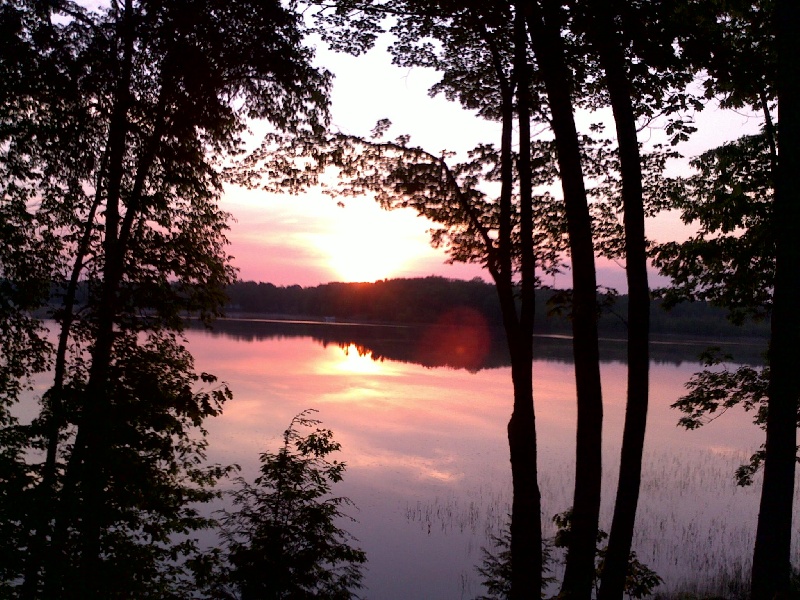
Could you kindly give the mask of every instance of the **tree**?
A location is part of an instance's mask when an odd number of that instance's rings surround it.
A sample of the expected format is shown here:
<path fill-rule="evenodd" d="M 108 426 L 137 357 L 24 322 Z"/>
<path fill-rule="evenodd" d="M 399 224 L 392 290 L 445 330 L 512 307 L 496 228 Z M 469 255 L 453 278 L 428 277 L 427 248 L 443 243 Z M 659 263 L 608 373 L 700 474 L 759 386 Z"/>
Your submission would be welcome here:
<path fill-rule="evenodd" d="M 649 394 L 649 332 L 650 294 L 647 272 L 647 240 L 645 234 L 645 213 L 659 204 L 646 180 L 647 170 L 657 174 L 655 180 L 662 180 L 663 162 L 654 169 L 647 163 L 662 154 L 658 151 L 649 157 L 642 154 L 638 137 L 639 122 L 685 110 L 693 102 L 684 89 L 693 76 L 689 66 L 679 59 L 673 49 L 675 28 L 663 25 L 669 22 L 669 10 L 627 3 L 589 2 L 575 6 L 575 28 L 583 34 L 596 53 L 597 64 L 601 71 L 600 86 L 590 97 L 606 97 L 612 109 L 616 129 L 619 181 L 619 190 L 606 196 L 621 199 L 624 233 L 622 250 L 610 253 L 624 259 L 629 295 L 627 321 L 627 398 L 620 464 L 620 471 L 608 549 L 605 554 L 599 595 L 601 599 L 622 597 L 631 549 L 639 493 Z M 674 142 L 684 136 L 689 128 L 680 121 L 669 123 Z M 603 254 L 609 253 L 601 236 L 598 244 Z"/>
<path fill-rule="evenodd" d="M 682 180 L 673 197 L 673 206 L 680 209 L 684 222 L 698 227 L 698 232 L 683 243 L 663 243 L 656 247 L 655 262 L 663 273 L 671 276 L 671 286 L 663 291 L 665 305 L 671 308 L 677 303 L 686 300 L 706 301 L 725 308 L 730 321 L 739 325 L 768 318 L 772 311 L 775 265 L 773 156 L 769 136 L 764 132 L 757 135 L 745 136 L 704 153 L 689 163 L 698 173 Z M 766 425 L 769 369 L 766 365 L 761 369 L 742 367 L 735 371 L 708 369 L 695 374 L 687 385 L 689 393 L 672 405 L 686 414 L 678 421 L 683 427 L 696 428 L 737 404 L 754 411 L 754 422 L 761 427 Z M 749 463 L 737 469 L 737 479 L 741 485 L 752 483 L 753 476 L 763 465 L 763 447 L 751 456 Z M 707 367 L 715 367 L 732 359 L 711 348 L 702 357 Z"/>
<path fill-rule="evenodd" d="M 3 70 L 29 69 L 32 76 L 14 85 L 3 107 L 4 196 L 14 194 L 20 214 L 35 215 L 46 240 L 57 240 L 56 256 L 74 258 L 71 265 L 56 262 L 48 278 L 62 283 L 63 310 L 55 314 L 61 325 L 54 386 L 45 396 L 41 417 L 23 433 L 28 447 L 45 450 L 45 462 L 26 468 L 36 477 L 17 488 L 28 492 L 36 508 L 22 526 L 28 533 L 23 596 L 33 597 L 43 588 L 48 597 L 113 597 L 141 575 L 141 598 L 159 586 L 154 570 L 164 573 L 163 557 L 190 554 L 192 545 L 171 543 L 170 534 L 189 531 L 206 523 L 185 503 L 210 498 L 212 484 L 225 470 L 196 467 L 203 460 L 202 420 L 217 413 L 227 390 L 198 391 L 195 384 L 212 382 L 210 376 L 196 375 L 180 338 L 183 310 L 211 317 L 224 303 L 223 288 L 234 277 L 225 252 L 225 214 L 216 206 L 223 179 L 221 156 L 238 152 L 247 118 L 264 118 L 280 129 L 314 128 L 325 122 L 329 75 L 310 66 L 311 52 L 301 46 L 302 28 L 298 16 L 275 3 L 171 2 L 126 2 L 91 10 L 70 2 L 53 5 L 22 1 L 3 6 L 3 23 L 16 34 L 12 40 L 35 58 L 30 64 L 3 60 Z M 125 571 L 133 554 L 144 564 L 140 573 Z M 127 478 L 149 485 L 131 494 Z M 88 295 L 78 303 L 79 289 Z"/>
<path fill-rule="evenodd" d="M 572 322 L 578 411 L 576 439 L 575 487 L 573 503 L 573 528 L 561 591 L 563 598 L 590 598 L 594 565 L 594 544 L 598 529 L 602 470 L 602 426 L 603 412 L 599 362 L 593 237 L 582 166 L 580 142 L 575 123 L 573 98 L 575 82 L 568 65 L 562 34 L 563 15 L 561 6 L 549 0 L 525 3 L 531 45 L 538 64 L 538 70 L 546 91 L 555 143 L 569 236 L 571 265 L 573 276 Z"/>
<path fill-rule="evenodd" d="M 794 178 L 800 165 L 800 154 L 797 141 L 800 134 L 800 107 L 798 53 L 793 37 L 800 20 L 797 6 L 783 0 L 776 0 L 773 16 L 777 42 L 777 91 L 779 123 L 777 146 L 779 157 L 777 166 L 773 222 L 776 246 L 774 292 L 769 356 L 770 372 L 768 392 L 764 476 L 754 552 L 751 592 L 753 598 L 769 597 L 777 593 L 788 593 L 791 574 L 790 555 L 797 445 L 797 410 L 800 399 L 800 382 L 793 357 L 800 342 L 800 323 L 794 311 L 800 303 L 800 250 L 794 238 L 794 224 L 800 221 L 800 200 Z"/>
<path fill-rule="evenodd" d="M 367 560 L 364 552 L 353 545 L 356 540 L 336 523 L 347 516 L 342 510 L 353 503 L 347 498 L 331 496 L 332 485 L 341 481 L 346 467 L 345 463 L 327 458 L 341 448 L 330 430 L 318 428 L 320 421 L 310 417 L 312 410 L 306 410 L 293 418 L 283 435 L 283 444 L 276 453 L 267 451 L 260 456 L 260 474 L 251 485 L 241 477 L 236 481 L 238 488 L 231 493 L 234 510 L 224 512 L 222 527 L 227 567 L 223 579 L 227 584 L 213 583 L 212 590 L 217 596 L 247 599 L 304 598 L 346 599 L 356 597 L 355 591 L 361 588 L 362 575 L 361 566 Z"/>
<path fill-rule="evenodd" d="M 774 198 L 773 161 L 769 136 L 763 133 L 744 137 L 705 152 L 689 163 L 697 174 L 683 179 L 672 199 L 672 206 L 681 210 L 683 222 L 699 227 L 698 231 L 684 243 L 666 242 L 655 247 L 655 263 L 663 273 L 671 278 L 671 285 L 663 293 L 666 307 L 671 307 L 684 300 L 701 300 L 726 308 L 733 323 L 742 325 L 747 319 L 762 320 L 771 313 L 775 263 L 775 242 L 772 234 Z"/>
<path fill-rule="evenodd" d="M 676 205 L 681 207 L 685 221 L 701 225 L 698 234 L 682 244 L 665 244 L 659 247 L 657 258 L 663 272 L 673 276 L 674 286 L 665 292 L 669 304 L 685 299 L 705 300 L 726 307 L 732 322 L 742 324 L 748 319 L 771 318 L 771 327 L 775 327 L 776 312 L 777 258 L 776 214 L 777 190 L 772 176 L 773 157 L 766 133 L 745 137 L 707 152 L 692 162 L 699 173 L 684 182 L 685 197 L 679 197 Z M 690 428 L 697 427 L 737 404 L 754 411 L 754 422 L 766 429 L 773 395 L 771 365 L 775 358 L 772 341 L 765 366 L 761 370 L 743 366 L 733 371 L 713 369 L 697 373 L 689 383 L 689 393 L 673 405 L 686 413 L 679 423 Z M 753 573 L 753 598 L 768 597 L 780 586 L 778 577 L 784 577 L 784 588 L 789 586 L 789 554 L 778 555 L 779 545 L 771 544 L 758 550 L 771 556 L 773 562 L 782 561 L 786 569 L 782 575 L 773 572 L 767 582 Z M 765 444 L 737 471 L 736 478 L 742 486 L 752 483 L 754 474 L 768 463 Z M 778 528 L 787 527 L 787 522 L 771 523 L 775 515 L 771 510 L 759 519 L 759 529 L 763 519 L 771 525 L 771 535 L 778 535 Z M 715 366 L 727 360 L 714 351 L 703 356 L 707 366 Z M 782 418 L 792 420 L 795 430 L 798 424 L 796 402 L 790 417 L 787 409 Z M 796 453 L 792 445 L 792 473 Z M 765 591 L 762 586 L 766 583 L 772 588 Z M 782 494 L 789 493 L 785 488 L 779 488 Z"/>
<path fill-rule="evenodd" d="M 532 43 L 537 48 L 536 34 L 543 37 L 538 46 L 546 61 L 539 60 L 542 75 L 554 90 L 549 103 L 553 112 L 558 101 L 562 118 L 553 120 L 555 139 L 571 140 L 576 137 L 568 123 L 568 100 L 574 106 L 584 105 L 593 108 L 610 105 L 614 117 L 617 147 L 614 161 L 592 166 L 582 165 L 583 175 L 606 181 L 618 172 L 619 181 L 610 189 L 602 184 L 590 192 L 596 197 L 599 188 L 604 197 L 599 220 L 595 214 L 595 252 L 624 259 L 629 292 L 628 315 L 628 393 L 619 478 L 611 533 L 600 598 L 622 597 L 637 508 L 648 400 L 649 339 L 649 291 L 647 277 L 647 243 L 644 224 L 645 212 L 658 205 L 654 181 L 660 181 L 666 155 L 659 148 L 650 156 L 642 154 L 637 133 L 640 123 L 697 106 L 685 89 L 692 73 L 673 51 L 675 27 L 665 27 L 665 11 L 643 4 L 596 2 L 574 3 L 560 13 L 555 4 L 542 3 L 540 17 L 533 8 Z M 571 546 L 562 594 L 589 598 L 589 563 L 599 495 L 589 470 L 594 451 L 588 442 L 584 445 L 586 484 L 581 484 L 576 474 L 575 507 L 575 533 L 571 538 Z M 614 207 L 622 213 L 623 235 L 615 235 L 613 225 L 603 224 L 602 211 Z M 683 139 L 691 128 L 674 116 L 667 127 L 676 139 Z M 594 408 L 588 390 L 584 407 L 588 423 L 601 423 L 601 412 Z M 579 336 L 576 327 L 575 343 L 587 349 L 597 344 L 588 331 Z M 585 361 L 583 379 L 590 382 L 595 359 Z M 558 58 L 559 30 L 563 57 Z M 589 293 L 586 289 L 585 308 L 589 310 Z M 576 179 L 579 171 L 573 166 L 571 179 Z M 563 91 L 571 85 L 573 89 L 566 98 Z M 576 361 L 576 381 L 582 380 Z M 599 398 L 599 383 L 594 387 Z M 584 260 L 589 265 L 588 251 Z"/>
<path fill-rule="evenodd" d="M 707 221 L 722 234 L 709 246 L 697 244 L 691 250 L 703 258 L 707 270 L 681 268 L 687 293 L 716 294 L 718 300 L 731 306 L 734 318 L 741 321 L 746 314 L 764 315 L 766 307 L 771 318 L 766 424 L 767 434 L 764 456 L 764 476 L 754 552 L 751 595 L 763 599 L 788 590 L 791 571 L 790 548 L 796 448 L 796 419 L 800 380 L 793 373 L 790 357 L 800 339 L 800 333 L 791 308 L 800 298 L 797 268 L 800 257 L 791 239 L 790 225 L 798 216 L 791 175 L 797 167 L 797 88 L 796 53 L 790 32 L 798 17 L 796 7 L 779 1 L 752 3 L 731 1 L 707 8 L 705 36 L 682 43 L 689 56 L 698 56 L 709 74 L 706 94 L 720 97 L 723 107 L 751 107 L 764 114 L 764 137 L 743 140 L 718 152 L 719 164 L 724 166 L 716 200 L 708 205 L 716 211 Z M 757 176 L 740 186 L 725 188 L 725 181 L 735 180 L 750 169 L 746 162 L 730 161 L 731 156 L 756 156 L 759 165 L 767 164 L 767 168 L 751 169 Z M 739 248 L 730 227 L 743 227 L 745 235 Z M 777 99 L 780 128 L 773 123 L 771 110 Z M 747 297 L 748 286 L 755 291 L 755 303 Z M 774 196 L 769 195 L 770 180 L 774 186 Z"/>
<path fill-rule="evenodd" d="M 30 441 L 26 431 L 8 410 L 19 401 L 19 393 L 27 387 L 31 376 L 47 370 L 51 363 L 51 348 L 40 320 L 32 315 L 45 306 L 50 293 L 52 274 L 63 262 L 61 241 L 48 220 L 37 213 L 35 207 L 40 195 L 42 178 L 59 170 L 55 163 L 50 169 L 28 157 L 47 148 L 64 116 L 55 95 L 47 84 L 52 81 L 58 86 L 63 80 L 41 47 L 49 45 L 49 31 L 37 12 L 26 2 L 9 2 L 0 7 L 0 27 L 2 34 L 0 53 L 0 171 L 0 225 L 4 242 L 0 251 L 0 320 L 3 329 L 0 344 L 0 452 L 2 459 L 0 485 L 3 556 L 0 589 L 10 590 L 26 562 L 18 549 L 27 547 L 30 522 L 37 512 L 30 510 L 29 490 L 35 481 L 35 474 L 26 462 L 26 456 L 30 451 Z M 34 119 L 26 118 L 44 104 L 54 108 L 47 118 Z M 66 189 L 71 184 L 62 181 Z"/>
<path fill-rule="evenodd" d="M 649 394 L 649 326 L 650 297 L 648 284 L 642 173 L 632 86 L 628 73 L 629 66 L 615 21 L 616 12 L 612 6 L 603 2 L 593 3 L 593 26 L 588 29 L 596 33 L 590 39 L 598 51 L 599 60 L 604 72 L 615 121 L 621 167 L 622 195 L 624 214 L 626 272 L 629 296 L 628 311 L 627 387 L 628 391 L 619 476 L 610 541 L 604 559 L 599 598 L 618 598 L 622 596 L 631 548 L 639 490 Z"/>

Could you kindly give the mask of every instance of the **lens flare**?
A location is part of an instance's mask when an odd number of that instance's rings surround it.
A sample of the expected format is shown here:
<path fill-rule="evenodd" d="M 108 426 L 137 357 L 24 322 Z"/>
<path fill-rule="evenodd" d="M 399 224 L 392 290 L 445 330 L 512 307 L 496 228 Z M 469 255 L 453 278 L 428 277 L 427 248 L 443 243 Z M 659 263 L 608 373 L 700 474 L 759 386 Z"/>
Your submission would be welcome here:
<path fill-rule="evenodd" d="M 461 368 L 474 372 L 484 366 L 484 361 L 491 348 L 491 335 L 485 317 L 473 308 L 457 307 L 444 314 L 437 323 L 428 327 L 417 350 L 417 357 L 421 363 L 430 366 L 446 365 L 455 368 Z"/>

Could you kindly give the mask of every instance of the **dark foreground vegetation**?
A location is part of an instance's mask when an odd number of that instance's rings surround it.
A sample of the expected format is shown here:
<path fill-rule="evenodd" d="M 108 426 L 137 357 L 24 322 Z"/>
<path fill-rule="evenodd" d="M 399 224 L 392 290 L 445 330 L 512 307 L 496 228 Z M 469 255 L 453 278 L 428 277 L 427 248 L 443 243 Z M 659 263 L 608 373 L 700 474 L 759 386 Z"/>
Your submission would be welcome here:
<path fill-rule="evenodd" d="M 368 556 L 357 546 L 357 541 L 339 525 L 351 519 L 346 509 L 356 510 L 348 498 L 333 495 L 333 486 L 342 480 L 347 465 L 333 457 L 341 448 L 331 430 L 322 428 L 309 409 L 296 416 L 283 433 L 283 443 L 278 450 L 261 453 L 259 476 L 251 482 L 239 477 L 231 494 L 232 508 L 224 510 L 219 524 L 222 547 L 203 556 L 204 569 L 196 584 L 198 593 L 202 591 L 212 598 L 229 599 L 327 598 L 332 600 L 352 598 L 362 586 L 363 568 Z"/>

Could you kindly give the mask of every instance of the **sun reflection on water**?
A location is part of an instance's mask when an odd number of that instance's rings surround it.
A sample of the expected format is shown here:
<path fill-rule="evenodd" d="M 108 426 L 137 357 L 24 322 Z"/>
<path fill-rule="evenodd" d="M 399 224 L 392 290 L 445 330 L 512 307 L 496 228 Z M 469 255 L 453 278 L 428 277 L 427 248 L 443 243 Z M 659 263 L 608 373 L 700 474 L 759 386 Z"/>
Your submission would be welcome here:
<path fill-rule="evenodd" d="M 373 359 L 371 351 L 361 349 L 354 344 L 351 344 L 344 348 L 340 360 L 336 365 L 336 370 L 349 374 L 368 374 L 373 375 L 382 373 L 383 369 L 383 362 Z"/>

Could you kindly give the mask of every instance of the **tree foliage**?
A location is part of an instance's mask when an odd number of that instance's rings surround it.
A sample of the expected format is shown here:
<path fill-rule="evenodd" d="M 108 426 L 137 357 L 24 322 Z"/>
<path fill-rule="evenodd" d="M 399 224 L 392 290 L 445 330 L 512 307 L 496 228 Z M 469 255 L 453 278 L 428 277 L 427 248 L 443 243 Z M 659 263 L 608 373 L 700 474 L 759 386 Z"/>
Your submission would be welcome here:
<path fill-rule="evenodd" d="M 663 291 L 668 306 L 683 300 L 705 300 L 729 309 L 731 321 L 741 325 L 747 318 L 762 319 L 769 315 L 774 281 L 774 238 L 772 234 L 773 162 L 768 135 L 762 134 L 742 138 L 706 152 L 690 162 L 697 174 L 682 180 L 681 185 L 674 188 L 673 207 L 679 209 L 684 222 L 697 228 L 697 232 L 685 242 L 669 242 L 658 245 L 654 251 L 656 264 L 663 274 L 671 277 L 671 286 Z"/>
<path fill-rule="evenodd" d="M 392 141 L 381 140 L 391 123 L 385 120 L 376 125 L 371 139 L 335 133 L 325 136 L 269 135 L 260 149 L 248 156 L 237 169 L 237 182 L 272 190 L 285 189 L 297 193 L 320 184 L 326 193 L 344 202 L 349 198 L 370 194 L 386 209 L 412 208 L 435 223 L 431 233 L 433 244 L 447 249 L 452 261 L 482 263 L 490 271 L 499 269 L 499 245 L 500 213 L 496 187 L 501 178 L 501 157 L 499 149 L 488 143 L 470 150 L 467 161 L 455 162 L 451 153 L 436 154 L 410 144 L 409 138 L 402 135 Z M 535 197 L 534 235 L 537 263 L 543 274 L 559 273 L 566 245 L 563 214 L 560 203 L 545 187 L 552 184 L 556 175 L 551 142 L 544 141 L 535 145 L 536 169 L 534 183 L 542 192 Z M 518 248 L 520 219 L 515 196 L 515 213 L 511 217 L 513 245 Z M 519 251 L 513 251 L 514 271 L 519 271 Z M 267 176 L 261 184 L 261 175 Z"/>
<path fill-rule="evenodd" d="M 679 425 L 689 429 L 696 429 L 720 417 L 731 408 L 739 406 L 748 412 L 753 412 L 753 423 L 762 429 L 766 429 L 770 370 L 768 366 L 757 368 L 747 365 L 742 365 L 731 371 L 726 364 L 734 357 L 720 352 L 718 348 L 711 348 L 701 355 L 706 369 L 694 374 L 686 384 L 689 393 L 678 400 L 671 406 L 686 414 L 678 420 Z M 741 465 L 736 469 L 735 476 L 738 484 L 742 486 L 752 485 L 755 474 L 763 467 L 765 456 L 765 448 L 763 443 L 750 457 L 748 462 Z M 797 426 L 800 427 L 800 404 L 797 411 Z"/>
<path fill-rule="evenodd" d="M 15 0 L 0 7 L 2 94 L 0 114 L 0 208 L 4 240 L 15 243 L 0 250 L 0 305 L 9 349 L 0 360 L 3 459 L 8 463 L 1 486 L 4 514 L 3 581 L 22 597 L 164 597 L 183 594 L 196 544 L 192 532 L 209 524 L 195 506 L 216 496 L 212 486 L 228 469 L 205 464 L 204 418 L 216 415 L 231 394 L 210 375 L 196 373 L 181 333 L 186 312 L 209 320 L 225 305 L 224 289 L 235 277 L 227 255 L 226 214 L 217 206 L 224 181 L 223 161 L 240 152 L 249 119 L 265 119 L 277 130 L 316 129 L 327 123 L 328 73 L 311 66 L 312 51 L 302 45 L 304 29 L 300 16 L 276 2 L 126 1 L 91 7 L 75 2 L 49 3 Z M 31 424 L 20 424 L 7 417 L 5 406 L 15 400 L 25 376 L 49 367 L 43 333 L 31 310 L 45 304 L 61 306 L 52 314 L 60 331 L 55 353 L 53 386 L 41 397 L 42 412 Z"/>
<path fill-rule="evenodd" d="M 766 128 L 760 134 L 747 136 L 705 152 L 690 163 L 697 173 L 683 180 L 673 191 L 672 206 L 680 210 L 684 222 L 697 228 L 697 232 L 685 242 L 669 242 L 658 245 L 654 250 L 655 263 L 663 274 L 671 277 L 671 286 L 662 291 L 665 306 L 669 308 L 683 301 L 706 301 L 726 309 L 730 320 L 741 327 L 749 320 L 761 321 L 770 317 L 775 283 L 774 188 L 775 148 L 771 132 Z M 692 429 L 718 417 L 732 406 L 740 405 L 747 411 L 755 411 L 754 422 L 764 429 L 767 417 L 769 368 L 740 367 L 733 371 L 718 368 L 733 359 L 711 348 L 702 356 L 706 369 L 695 374 L 687 384 L 689 392 L 672 406 L 687 414 L 678 421 L 680 425 Z M 735 474 L 740 485 L 750 485 L 764 461 L 764 445 Z"/>
<path fill-rule="evenodd" d="M 714 237 L 709 243 L 695 237 L 685 245 L 668 247 L 659 259 L 678 276 L 679 295 L 707 297 L 730 308 L 732 320 L 741 322 L 748 317 L 771 317 L 771 336 L 768 360 L 770 369 L 759 375 L 745 371 L 722 375 L 702 374 L 695 381 L 701 394 L 690 394 L 700 411 L 709 407 L 703 404 L 709 394 L 714 408 L 723 385 L 731 385 L 730 399 L 766 396 L 766 443 L 739 472 L 740 480 L 747 482 L 763 460 L 764 475 L 753 559 L 752 596 L 758 598 L 788 593 L 790 586 L 790 552 L 797 451 L 797 413 L 800 384 L 792 355 L 800 340 L 795 310 L 800 297 L 800 281 L 797 275 L 800 258 L 792 229 L 798 218 L 796 191 L 798 113 L 796 44 L 793 33 L 797 24 L 796 5 L 781 0 L 752 3 L 732 0 L 707 4 L 700 12 L 703 35 L 682 42 L 688 56 L 698 60 L 707 73 L 706 90 L 708 97 L 718 97 L 722 106 L 752 108 L 763 116 L 763 135 L 744 138 L 703 156 L 696 166 L 710 174 L 710 182 L 700 185 L 700 210 L 683 209 Z M 764 392 L 750 390 L 755 380 L 760 385 L 768 383 Z M 772 119 L 776 100 L 780 126 Z"/>
<path fill-rule="evenodd" d="M 236 480 L 237 489 L 230 493 L 234 509 L 224 511 L 222 526 L 227 566 L 223 579 L 226 585 L 212 584 L 215 597 L 231 597 L 247 599 L 300 598 L 354 599 L 363 579 L 362 566 L 366 561 L 366 554 L 354 545 L 356 540 L 337 523 L 350 518 L 342 511 L 353 504 L 347 497 L 331 496 L 332 486 L 342 480 L 346 464 L 328 457 L 340 450 L 341 445 L 334 440 L 332 430 L 319 428 L 320 421 L 311 417 L 312 409 L 295 416 L 283 434 L 283 443 L 276 453 L 268 451 L 260 455 L 260 474 L 251 484 L 242 478 Z"/>
<path fill-rule="evenodd" d="M 635 552 L 631 551 L 628 557 L 624 589 L 625 595 L 632 599 L 638 599 L 650 596 L 655 588 L 664 582 L 655 572 L 646 565 L 638 560 Z M 572 534 L 572 511 L 571 509 L 553 516 L 553 521 L 558 528 L 552 542 L 553 548 L 567 548 L 569 544 L 569 539 Z M 607 545 L 601 545 L 608 538 L 608 534 L 599 528 L 597 535 L 595 580 L 595 588 L 599 587 L 600 579 L 603 572 L 603 565 L 608 549 Z"/>

